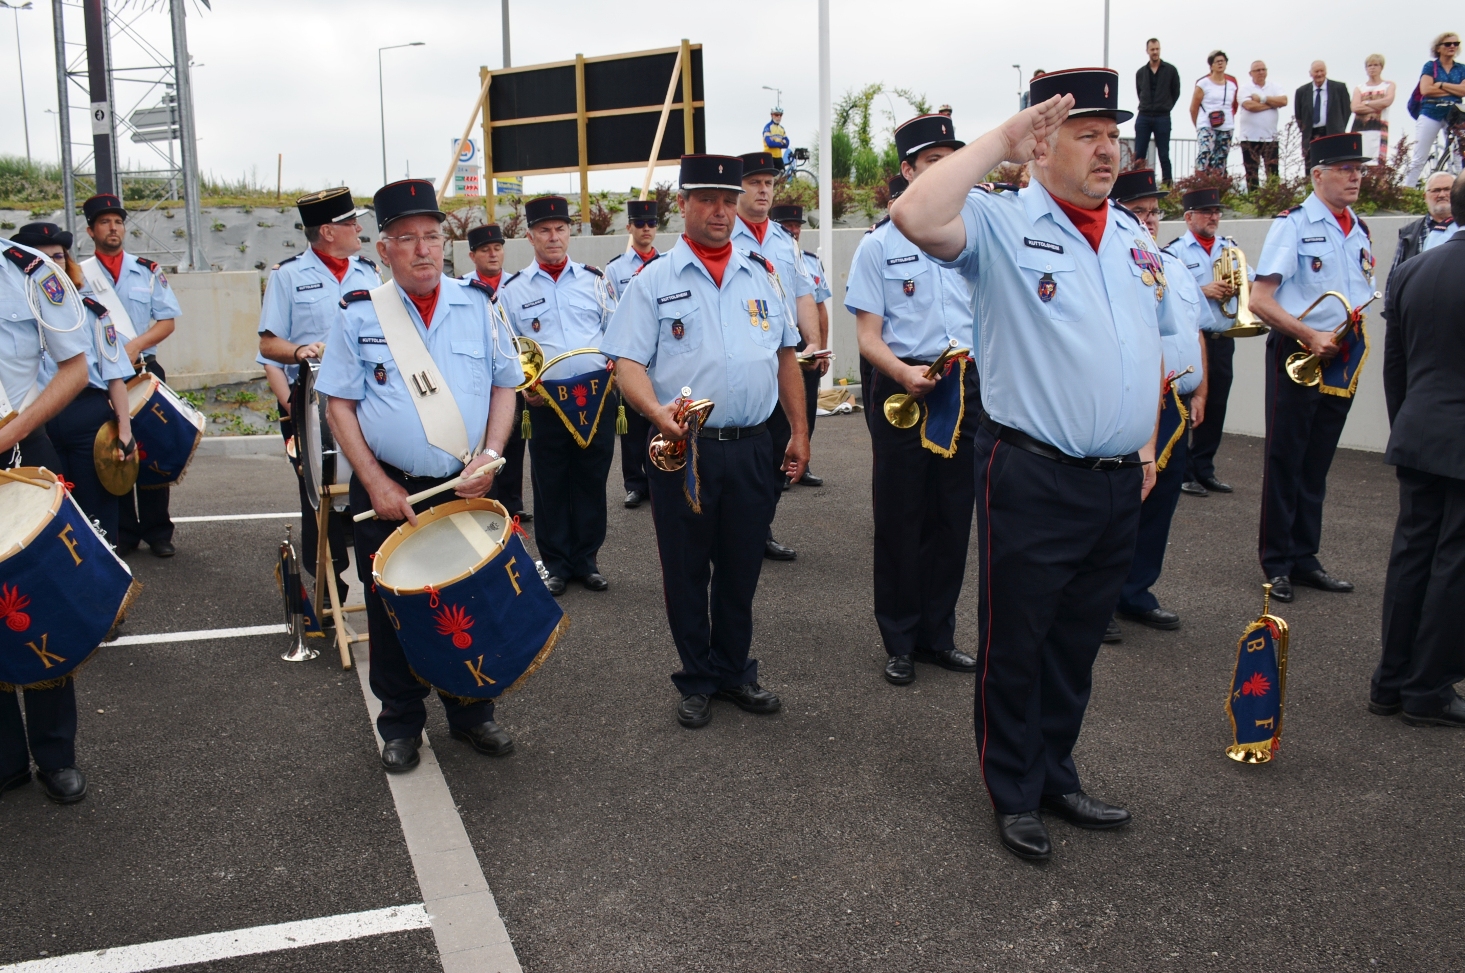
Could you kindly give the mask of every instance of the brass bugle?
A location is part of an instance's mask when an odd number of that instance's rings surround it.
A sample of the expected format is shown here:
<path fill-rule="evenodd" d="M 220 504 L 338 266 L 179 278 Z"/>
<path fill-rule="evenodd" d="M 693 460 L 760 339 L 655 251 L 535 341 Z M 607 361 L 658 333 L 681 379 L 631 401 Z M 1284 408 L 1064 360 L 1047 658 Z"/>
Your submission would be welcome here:
<path fill-rule="evenodd" d="M 1290 379 L 1299 385 L 1316 386 L 1321 383 L 1322 363 L 1319 355 L 1305 351 L 1293 352 L 1286 360 L 1284 367 Z M 1376 290 L 1369 300 L 1355 309 L 1349 303 L 1345 295 L 1336 291 L 1328 291 L 1322 295 L 1297 317 L 1301 322 L 1315 309 L 1331 296 L 1345 307 L 1345 319 L 1332 333 L 1334 340 L 1342 336 L 1355 321 L 1361 319 L 1363 309 L 1383 295 Z"/>
<path fill-rule="evenodd" d="M 688 445 L 687 439 L 668 441 L 660 432 L 652 437 L 648 447 L 648 455 L 654 465 L 663 472 L 677 472 L 685 467 Z M 684 386 L 676 403 L 673 418 L 680 424 L 685 422 L 693 414 L 700 415 L 703 424 L 715 407 L 710 399 L 691 400 L 691 389 Z M 695 434 L 689 428 L 689 435 Z"/>
<path fill-rule="evenodd" d="M 1223 316 L 1235 320 L 1235 324 L 1219 334 L 1226 337 L 1247 337 L 1265 333 L 1269 330 L 1263 322 L 1253 314 L 1249 306 L 1250 292 L 1247 266 L 1245 254 L 1239 247 L 1223 247 L 1220 255 L 1213 265 L 1213 281 L 1231 284 L 1234 291 L 1237 309 L 1233 312 L 1226 311 L 1226 302 L 1219 302 L 1220 310 Z"/>
<path fill-rule="evenodd" d="M 883 404 L 883 412 L 888 422 L 896 428 L 907 429 L 914 427 L 920 419 L 920 400 L 906 393 L 896 393 L 888 397 Z M 944 369 L 946 364 L 951 358 L 965 354 L 970 350 L 957 347 L 959 343 L 952 338 L 948 345 L 926 371 L 925 378 L 936 379 Z"/>
<path fill-rule="evenodd" d="M 541 346 L 532 338 L 516 335 L 513 338 L 515 349 L 519 357 L 521 368 L 525 376 L 524 381 L 515 387 L 516 391 L 524 391 L 534 386 L 538 381 L 545 367 L 545 357 Z"/>

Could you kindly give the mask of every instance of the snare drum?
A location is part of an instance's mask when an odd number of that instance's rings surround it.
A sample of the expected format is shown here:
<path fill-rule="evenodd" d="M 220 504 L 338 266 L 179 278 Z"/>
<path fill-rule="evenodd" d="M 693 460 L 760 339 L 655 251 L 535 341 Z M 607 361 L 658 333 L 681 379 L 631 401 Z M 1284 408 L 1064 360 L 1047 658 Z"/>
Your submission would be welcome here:
<path fill-rule="evenodd" d="M 0 477 L 0 688 L 45 688 L 59 684 L 90 656 L 125 609 L 135 589 L 130 569 L 108 546 L 55 475 L 44 468 L 24 467 L 9 471 L 32 482 Z"/>
<path fill-rule="evenodd" d="M 440 691 L 465 700 L 492 699 L 517 686 L 546 660 L 568 621 L 540 577 L 504 506 L 490 499 L 456 499 L 419 514 L 416 528 L 405 522 L 382 543 L 373 561 L 373 580 L 414 674 Z"/>
<path fill-rule="evenodd" d="M 321 499 L 329 486 L 348 483 L 353 472 L 345 454 L 338 449 L 326 417 L 327 397 L 316 392 L 315 385 L 320 367 L 319 361 L 307 361 L 301 364 L 292 396 L 291 412 L 295 433 L 295 444 L 308 499 L 313 509 L 319 509 Z M 344 493 L 332 498 L 333 509 L 344 510 L 349 506 L 349 498 Z"/>
<path fill-rule="evenodd" d="M 203 415 L 153 374 L 143 371 L 127 383 L 133 434 L 139 446 L 139 469 L 136 485 L 139 489 L 155 489 L 176 485 L 181 481 L 202 437 L 206 422 Z"/>

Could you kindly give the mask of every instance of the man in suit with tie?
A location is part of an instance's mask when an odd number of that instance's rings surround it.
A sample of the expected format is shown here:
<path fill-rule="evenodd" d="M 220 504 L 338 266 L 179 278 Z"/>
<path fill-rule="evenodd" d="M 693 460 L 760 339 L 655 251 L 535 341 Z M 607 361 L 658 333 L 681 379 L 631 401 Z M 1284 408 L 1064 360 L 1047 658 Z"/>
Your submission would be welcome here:
<path fill-rule="evenodd" d="M 1465 675 L 1465 556 L 1465 403 L 1458 391 L 1465 386 L 1465 236 L 1456 231 L 1449 240 L 1398 266 L 1389 278 L 1386 305 L 1384 384 L 1391 429 L 1385 461 L 1395 466 L 1400 488 L 1400 507 L 1387 574 L 1382 617 L 1382 655 L 1372 680 L 1369 711 L 1385 716 L 1400 712 L 1408 725 L 1465 727 L 1465 701 L 1452 689 Z M 1465 175 L 1454 180 L 1450 198 L 1456 225 L 1465 220 Z"/>
<path fill-rule="evenodd" d="M 1296 123 L 1301 139 L 1305 166 L 1311 171 L 1309 144 L 1315 139 L 1328 135 L 1338 134 L 1346 131 L 1351 112 L 1351 96 L 1347 87 L 1343 82 L 1328 80 L 1326 63 L 1317 60 L 1311 63 L 1310 72 L 1311 81 L 1298 88 L 1293 101 Z"/>

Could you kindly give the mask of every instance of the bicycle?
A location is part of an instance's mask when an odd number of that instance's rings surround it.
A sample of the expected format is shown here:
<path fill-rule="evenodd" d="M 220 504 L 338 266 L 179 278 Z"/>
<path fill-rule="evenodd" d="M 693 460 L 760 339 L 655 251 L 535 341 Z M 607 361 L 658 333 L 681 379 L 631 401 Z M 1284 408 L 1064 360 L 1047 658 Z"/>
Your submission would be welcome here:
<path fill-rule="evenodd" d="M 1451 107 L 1446 124 L 1441 132 L 1441 138 L 1436 139 L 1425 165 L 1424 178 L 1439 172 L 1458 174 L 1462 166 L 1462 152 L 1465 152 L 1465 115 L 1459 108 Z"/>
<path fill-rule="evenodd" d="M 812 188 L 817 190 L 818 182 L 817 176 L 813 168 L 809 165 L 810 153 L 807 148 L 793 148 L 791 162 L 785 166 L 776 178 L 775 185 L 775 191 L 796 181 L 807 182 Z"/>

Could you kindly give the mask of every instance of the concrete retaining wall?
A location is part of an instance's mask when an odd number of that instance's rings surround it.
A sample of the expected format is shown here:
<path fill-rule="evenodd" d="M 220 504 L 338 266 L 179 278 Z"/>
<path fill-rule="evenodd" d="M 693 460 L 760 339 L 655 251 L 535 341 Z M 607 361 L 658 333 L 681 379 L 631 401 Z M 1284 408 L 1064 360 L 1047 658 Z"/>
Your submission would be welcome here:
<path fill-rule="evenodd" d="M 263 376 L 263 369 L 253 361 L 258 348 L 258 328 L 261 304 L 258 273 L 254 270 L 205 273 L 181 273 L 168 275 L 182 311 L 175 333 L 159 347 L 159 358 L 168 375 L 168 382 L 174 389 L 194 389 L 213 385 L 250 380 Z"/>

